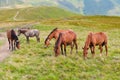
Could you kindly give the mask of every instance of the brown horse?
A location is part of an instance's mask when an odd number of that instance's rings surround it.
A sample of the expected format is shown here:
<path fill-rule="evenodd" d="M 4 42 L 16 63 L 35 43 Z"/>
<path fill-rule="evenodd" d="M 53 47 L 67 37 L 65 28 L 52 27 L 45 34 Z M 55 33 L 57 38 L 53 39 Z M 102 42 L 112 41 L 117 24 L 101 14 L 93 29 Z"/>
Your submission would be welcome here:
<path fill-rule="evenodd" d="M 9 44 L 9 49 L 15 50 L 15 48 L 16 46 L 19 50 L 20 46 L 19 40 L 14 30 L 12 29 L 13 30 L 8 30 L 7 32 L 7 36 Z"/>
<path fill-rule="evenodd" d="M 71 46 L 71 52 L 70 52 L 71 54 L 75 43 L 76 49 L 76 54 L 77 52 L 78 47 L 77 42 L 77 37 L 75 33 L 71 30 L 67 30 L 69 31 L 62 32 L 60 33 L 58 38 L 55 44 L 54 50 L 55 54 L 55 56 L 58 56 L 60 53 L 60 49 L 61 47 L 61 51 L 63 55 L 63 44 L 64 46 L 64 52 L 66 56 L 66 46 L 69 45 Z"/>
<path fill-rule="evenodd" d="M 95 54 L 95 46 L 97 46 L 98 44 L 100 51 L 101 55 L 100 53 L 101 56 L 103 49 L 102 47 L 105 46 L 106 52 L 106 57 L 108 52 L 107 43 L 107 35 L 105 33 L 101 32 L 97 33 L 89 33 L 86 40 L 85 45 L 83 49 L 83 55 L 85 60 L 87 57 L 89 47 L 90 48 L 93 58 Z"/>
<path fill-rule="evenodd" d="M 27 43 L 29 43 L 29 37 L 34 37 L 35 36 L 37 40 L 37 42 L 40 42 L 40 37 L 39 36 L 40 32 L 36 29 L 18 29 L 18 35 L 19 37 L 21 33 L 25 35 L 27 40 Z"/>
<path fill-rule="evenodd" d="M 56 28 L 54 29 L 53 29 L 45 40 L 45 42 L 44 42 L 46 47 L 48 47 L 49 43 L 50 45 L 50 40 L 53 38 L 57 39 L 61 31 L 62 32 L 66 31 L 68 30 L 63 30 Z"/>

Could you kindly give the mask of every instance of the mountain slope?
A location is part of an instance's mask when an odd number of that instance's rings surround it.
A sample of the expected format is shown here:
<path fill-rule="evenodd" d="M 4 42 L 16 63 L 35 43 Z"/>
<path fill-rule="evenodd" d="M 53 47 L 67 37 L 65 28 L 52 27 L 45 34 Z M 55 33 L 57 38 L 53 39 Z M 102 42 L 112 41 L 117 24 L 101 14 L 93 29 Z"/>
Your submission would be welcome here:
<path fill-rule="evenodd" d="M 45 7 L 31 7 L 27 8 L 13 9 L 4 10 L 0 10 L 0 21 L 17 21 L 32 20 L 37 20 L 44 19 L 59 18 L 64 18 L 76 15 L 78 15 L 69 11 L 66 11 L 66 10 L 55 7 L 47 7 L 43 6 Z"/>

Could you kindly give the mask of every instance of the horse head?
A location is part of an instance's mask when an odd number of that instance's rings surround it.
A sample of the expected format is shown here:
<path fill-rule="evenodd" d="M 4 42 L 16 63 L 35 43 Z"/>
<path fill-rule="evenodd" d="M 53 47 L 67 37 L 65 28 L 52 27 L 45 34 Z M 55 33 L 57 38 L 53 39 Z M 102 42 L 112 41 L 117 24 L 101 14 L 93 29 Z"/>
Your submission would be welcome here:
<path fill-rule="evenodd" d="M 81 48 L 83 49 L 83 52 L 84 60 L 87 56 L 89 47 L 88 49 L 88 47 L 83 47 L 85 48 Z"/>
<path fill-rule="evenodd" d="M 49 47 L 47 46 L 50 44 L 50 40 L 47 38 L 46 37 L 45 43 L 45 47 Z"/>
<path fill-rule="evenodd" d="M 50 45 L 50 40 L 53 38 L 57 39 L 56 38 L 55 34 L 56 36 L 56 30 L 59 28 L 56 28 L 52 30 L 45 40 L 45 47 L 48 47 L 49 43 Z"/>
<path fill-rule="evenodd" d="M 60 53 L 60 49 L 57 47 L 54 48 L 55 56 L 57 57 Z"/>

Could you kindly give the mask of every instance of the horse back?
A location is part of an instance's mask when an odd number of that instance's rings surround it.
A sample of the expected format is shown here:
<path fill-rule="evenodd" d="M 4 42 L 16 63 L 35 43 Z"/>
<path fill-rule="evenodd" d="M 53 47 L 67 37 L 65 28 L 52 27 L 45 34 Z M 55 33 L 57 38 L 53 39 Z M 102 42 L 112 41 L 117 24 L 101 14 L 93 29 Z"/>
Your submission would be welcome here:
<path fill-rule="evenodd" d="M 108 43 L 107 42 L 107 35 L 103 32 L 97 32 L 99 33 L 91 34 L 91 41 L 96 44 Z"/>
<path fill-rule="evenodd" d="M 26 35 L 27 36 L 31 37 L 35 36 L 39 36 L 39 30 L 35 29 L 31 29 L 33 30 L 29 30 L 25 33 Z"/>
<path fill-rule="evenodd" d="M 63 39 L 63 42 L 70 43 L 74 41 L 72 40 L 76 40 L 76 35 L 73 31 L 69 30 L 68 31 L 62 32 L 61 35 Z"/>

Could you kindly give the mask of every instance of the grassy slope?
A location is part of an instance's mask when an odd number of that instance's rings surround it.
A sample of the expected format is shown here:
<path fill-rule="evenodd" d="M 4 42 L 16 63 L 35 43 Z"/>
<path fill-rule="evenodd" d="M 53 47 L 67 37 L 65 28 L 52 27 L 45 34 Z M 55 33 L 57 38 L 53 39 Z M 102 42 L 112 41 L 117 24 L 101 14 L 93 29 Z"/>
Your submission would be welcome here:
<path fill-rule="evenodd" d="M 16 9 L 11 9 L 13 10 L 10 9 L 8 10 L 0 10 L 0 21 L 8 21 L 9 19 L 9 21 L 13 20 L 13 18 L 16 13 Z"/>
<path fill-rule="evenodd" d="M 30 40 L 30 44 L 26 44 L 26 40 L 24 36 L 22 35 L 19 37 L 21 42 L 21 49 L 19 50 L 14 51 L 14 53 L 2 63 L 0 63 L 0 78 L 4 80 L 59 80 L 57 79 L 64 80 L 113 80 L 119 80 L 120 78 L 120 53 L 119 55 L 120 49 L 119 50 L 120 46 L 118 43 L 120 43 L 120 26 L 119 28 L 120 22 L 120 18 L 118 17 L 104 17 L 98 16 L 88 17 L 85 16 L 81 17 L 73 17 L 66 20 L 50 20 L 41 22 L 41 24 L 35 25 L 34 28 L 38 28 L 41 32 L 40 37 L 41 35 L 41 42 L 37 43 L 35 38 L 31 38 Z M 56 27 L 64 29 L 72 29 L 77 33 L 78 39 L 79 53 L 77 54 L 75 53 L 75 49 L 72 55 L 69 52 L 71 47 L 67 47 L 67 57 L 65 57 L 61 55 L 58 57 L 54 57 L 54 50 L 53 52 L 54 44 L 54 40 L 51 41 L 51 43 L 50 47 L 45 49 L 44 46 L 44 40 L 52 29 Z M 108 47 L 109 50 L 108 57 L 105 56 L 105 51 L 103 51 L 103 55 L 101 58 L 99 55 L 100 53 L 97 46 L 96 50 L 96 54 L 94 60 L 90 54 L 90 50 L 88 55 L 89 59 L 85 60 L 83 60 L 82 47 L 84 44 L 87 34 L 92 31 L 93 32 L 103 31 L 106 32 L 109 38 L 108 39 L 109 42 Z"/>
<path fill-rule="evenodd" d="M 53 7 L 47 7 L 43 6 L 45 7 L 32 7 L 26 8 L 16 9 L 4 10 L 0 10 L 0 21 L 18 21 L 31 20 L 38 20 L 52 18 L 58 18 L 69 17 L 75 15 L 75 14 L 65 10 L 59 8 Z M 17 10 L 19 12 L 18 15 L 17 15 L 15 20 L 14 20 L 14 16 L 17 14 Z"/>

